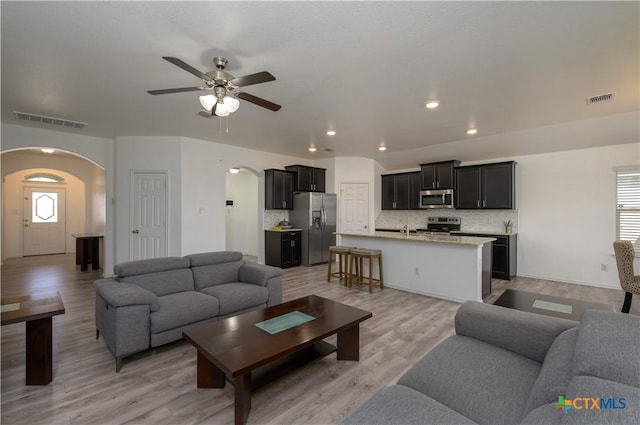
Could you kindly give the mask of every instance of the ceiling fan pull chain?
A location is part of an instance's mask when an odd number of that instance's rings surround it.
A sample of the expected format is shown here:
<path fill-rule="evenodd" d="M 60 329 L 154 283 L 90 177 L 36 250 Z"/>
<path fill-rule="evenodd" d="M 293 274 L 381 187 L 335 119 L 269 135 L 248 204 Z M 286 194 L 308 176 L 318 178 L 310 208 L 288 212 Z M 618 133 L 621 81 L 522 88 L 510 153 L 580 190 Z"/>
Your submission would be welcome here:
<path fill-rule="evenodd" d="M 226 120 L 226 131 L 225 131 L 227 135 L 231 132 L 229 132 L 228 119 L 229 119 L 227 115 Z"/>

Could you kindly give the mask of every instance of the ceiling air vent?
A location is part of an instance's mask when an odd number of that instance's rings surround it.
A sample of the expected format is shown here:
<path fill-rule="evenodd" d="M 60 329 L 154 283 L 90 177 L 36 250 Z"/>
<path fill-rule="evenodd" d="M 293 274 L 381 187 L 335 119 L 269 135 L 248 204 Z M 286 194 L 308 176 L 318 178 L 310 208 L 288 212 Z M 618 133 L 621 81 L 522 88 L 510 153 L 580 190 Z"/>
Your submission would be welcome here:
<path fill-rule="evenodd" d="M 88 125 L 87 123 L 57 118 L 45 116 L 22 112 L 17 111 L 13 111 L 16 119 L 53 125 L 57 125 L 70 128 L 83 129 Z"/>
<path fill-rule="evenodd" d="M 328 152 L 332 152 L 335 150 L 332 148 L 323 148 L 322 151 Z"/>
<path fill-rule="evenodd" d="M 604 94 L 593 96 L 587 97 L 586 101 L 588 105 L 589 104 L 601 103 L 604 102 L 614 100 L 615 96 L 615 93 L 606 93 L 608 94 Z"/>

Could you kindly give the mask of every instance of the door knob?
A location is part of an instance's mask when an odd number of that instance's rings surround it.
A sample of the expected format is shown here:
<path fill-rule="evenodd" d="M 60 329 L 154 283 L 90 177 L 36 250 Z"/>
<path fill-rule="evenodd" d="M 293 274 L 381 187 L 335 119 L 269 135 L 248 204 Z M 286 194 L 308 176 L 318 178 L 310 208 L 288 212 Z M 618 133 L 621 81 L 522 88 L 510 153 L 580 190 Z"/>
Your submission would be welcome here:
<path fill-rule="evenodd" d="M 137 230 L 133 230 L 132 233 L 134 234 L 138 234 L 139 232 L 139 230 L 135 229 Z"/>

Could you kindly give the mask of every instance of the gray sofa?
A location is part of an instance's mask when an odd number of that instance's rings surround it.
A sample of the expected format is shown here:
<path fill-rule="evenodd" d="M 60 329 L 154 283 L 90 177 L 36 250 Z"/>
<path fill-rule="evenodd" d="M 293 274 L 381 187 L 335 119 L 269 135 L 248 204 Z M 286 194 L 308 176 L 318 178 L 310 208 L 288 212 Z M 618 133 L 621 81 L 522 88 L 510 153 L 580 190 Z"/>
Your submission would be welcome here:
<path fill-rule="evenodd" d="M 640 317 L 608 312 L 586 311 L 581 323 L 474 302 L 467 302 L 461 306 L 455 318 L 456 335 L 448 338 L 435 347 L 405 373 L 396 384 L 379 392 L 343 421 L 342 425 L 403 424 L 495 424 L 640 424 Z M 573 404 L 558 408 L 559 395 Z"/>
<path fill-rule="evenodd" d="M 111 279 L 101 279 L 93 283 L 96 291 L 95 313 L 96 337 L 102 334 L 105 342 L 116 358 L 116 371 L 120 371 L 122 358 L 147 349 L 181 339 L 183 330 L 190 325 L 211 322 L 252 310 L 282 303 L 282 270 L 276 267 L 243 262 L 241 252 L 223 251 L 190 255 L 185 257 L 169 257 L 120 263 L 114 266 L 115 277 Z"/>

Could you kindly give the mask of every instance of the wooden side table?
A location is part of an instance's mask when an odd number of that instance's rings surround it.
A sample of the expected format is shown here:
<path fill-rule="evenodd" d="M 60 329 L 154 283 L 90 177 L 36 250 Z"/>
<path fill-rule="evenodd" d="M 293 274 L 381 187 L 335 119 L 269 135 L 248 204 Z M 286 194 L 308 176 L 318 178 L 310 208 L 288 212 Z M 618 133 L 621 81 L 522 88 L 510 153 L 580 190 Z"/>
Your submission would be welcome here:
<path fill-rule="evenodd" d="M 76 264 L 81 264 L 81 271 L 88 271 L 88 263 L 91 262 L 93 270 L 97 270 L 100 268 L 99 259 L 99 240 L 104 237 L 104 235 L 95 233 L 82 233 L 78 234 L 71 234 L 76 240 Z"/>
<path fill-rule="evenodd" d="M 59 292 L 30 295 L 28 294 L 2 297 L 1 326 L 22 322 L 26 322 L 26 385 L 48 385 L 52 380 L 52 316 L 66 313 Z"/>

